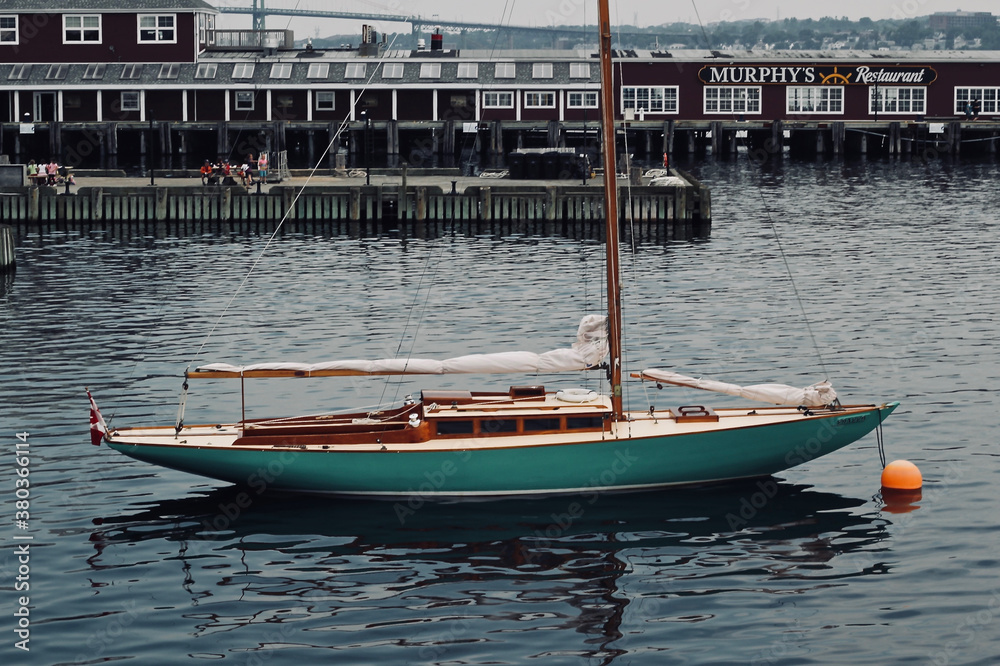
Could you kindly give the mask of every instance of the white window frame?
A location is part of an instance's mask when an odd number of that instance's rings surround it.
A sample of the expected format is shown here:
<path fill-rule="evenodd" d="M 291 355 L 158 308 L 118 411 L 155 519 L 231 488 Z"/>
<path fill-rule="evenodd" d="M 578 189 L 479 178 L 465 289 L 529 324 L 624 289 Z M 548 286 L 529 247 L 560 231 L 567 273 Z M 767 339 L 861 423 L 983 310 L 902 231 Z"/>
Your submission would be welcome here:
<path fill-rule="evenodd" d="M 882 114 L 921 115 L 926 114 L 927 98 L 927 88 L 920 86 L 869 86 L 869 115 Z"/>
<path fill-rule="evenodd" d="M 0 45 L 11 46 L 19 45 L 19 19 L 18 15 L 0 15 L 0 22 L 7 22 L 12 21 L 14 25 L 0 26 Z"/>
<path fill-rule="evenodd" d="M 644 114 L 679 114 L 679 86 L 623 86 L 621 90 L 621 109 L 625 112 L 642 110 Z"/>
<path fill-rule="evenodd" d="M 383 63 L 382 70 L 382 79 L 398 79 L 403 77 L 404 71 L 404 63 L 393 62 L 391 63 Z"/>
<path fill-rule="evenodd" d="M 217 63 L 200 63 L 197 68 L 194 78 L 197 79 L 215 79 L 217 74 L 217 70 L 218 66 Z"/>
<path fill-rule="evenodd" d="M 177 21 L 176 14 L 137 14 L 137 44 L 177 44 Z M 153 26 L 143 26 L 143 21 L 153 20 Z M 144 37 L 143 32 L 148 33 L 153 32 L 151 37 Z"/>
<path fill-rule="evenodd" d="M 320 111 L 331 111 L 335 110 L 335 91 L 317 91 L 314 93 L 315 103 L 315 110 Z"/>
<path fill-rule="evenodd" d="M 574 62 L 569 63 L 569 78 L 579 78 L 590 79 L 591 75 L 590 63 Z"/>
<path fill-rule="evenodd" d="M 99 44 L 103 43 L 102 15 L 98 14 L 65 14 L 63 17 L 63 44 Z M 86 19 L 97 19 L 96 38 L 86 38 L 86 33 L 96 30 L 93 26 L 85 26 Z M 79 33 L 79 37 L 71 40 L 69 32 Z M 76 23 L 79 19 L 79 25 L 69 25 L 71 22 Z"/>
<path fill-rule="evenodd" d="M 310 63 L 307 73 L 307 79 L 325 79 L 329 77 L 330 63 Z"/>
<path fill-rule="evenodd" d="M 532 79 L 549 79 L 553 78 L 553 67 L 552 63 L 542 62 L 537 62 L 532 64 Z"/>
<path fill-rule="evenodd" d="M 45 80 L 65 80 L 68 69 L 68 65 L 64 64 L 51 64 L 46 73 Z"/>
<path fill-rule="evenodd" d="M 287 79 L 291 78 L 292 68 L 292 63 L 287 63 L 280 62 L 276 63 L 273 63 L 270 72 L 270 79 Z"/>
<path fill-rule="evenodd" d="M 85 80 L 103 80 L 106 69 L 106 63 L 92 63 L 87 65 L 86 69 L 81 78 Z"/>
<path fill-rule="evenodd" d="M 366 78 L 366 63 L 347 63 L 345 70 L 345 79 L 362 79 Z"/>
<path fill-rule="evenodd" d="M 790 114 L 804 115 L 815 114 L 831 114 L 844 115 L 844 86 L 823 85 L 819 86 L 786 86 L 786 112 Z"/>
<path fill-rule="evenodd" d="M 136 112 L 141 111 L 141 96 L 139 91 L 121 91 L 120 96 L 120 110 L 124 112 Z"/>
<path fill-rule="evenodd" d="M 157 78 L 160 79 L 178 79 L 179 71 L 180 66 L 179 63 L 165 63 L 161 65 Z"/>
<path fill-rule="evenodd" d="M 19 63 L 13 65 L 11 70 L 8 75 L 8 80 L 25 80 L 30 76 L 32 69 L 32 64 Z"/>
<path fill-rule="evenodd" d="M 144 65 L 139 63 L 132 63 L 123 65 L 120 77 L 121 80 L 136 80 L 141 78 L 144 69 Z"/>
<path fill-rule="evenodd" d="M 485 91 L 483 94 L 483 109 L 510 109 L 514 108 L 514 95 L 513 91 Z"/>
<path fill-rule="evenodd" d="M 516 62 L 497 62 L 495 65 L 494 78 L 499 79 L 516 78 Z"/>
<path fill-rule="evenodd" d="M 703 90 L 703 111 L 706 115 L 713 114 L 731 115 L 736 114 L 751 114 L 758 115 L 762 113 L 761 106 L 761 86 L 705 86 Z"/>
<path fill-rule="evenodd" d="M 544 108 L 555 108 L 555 92 L 551 91 L 524 91 L 524 107 L 533 109 Z"/>
<path fill-rule="evenodd" d="M 479 63 L 471 62 L 458 63 L 457 78 L 463 78 L 478 79 L 478 67 Z"/>
<path fill-rule="evenodd" d="M 253 111 L 255 106 L 255 96 L 253 91 L 234 91 L 233 108 L 236 111 Z"/>
<path fill-rule="evenodd" d="M 236 63 L 234 66 L 232 76 L 233 79 L 251 79 L 254 75 L 255 63 Z"/>
<path fill-rule="evenodd" d="M 964 117 L 966 102 L 970 103 L 976 99 L 980 100 L 980 114 L 995 114 L 1000 113 L 1000 87 L 955 87 L 955 113 Z"/>
<path fill-rule="evenodd" d="M 439 79 L 441 75 L 441 63 L 421 63 L 419 74 L 419 78 L 424 79 Z"/>
<path fill-rule="evenodd" d="M 595 109 L 599 107 L 599 96 L 598 91 L 582 90 L 570 90 L 566 92 L 567 98 L 567 109 Z"/>

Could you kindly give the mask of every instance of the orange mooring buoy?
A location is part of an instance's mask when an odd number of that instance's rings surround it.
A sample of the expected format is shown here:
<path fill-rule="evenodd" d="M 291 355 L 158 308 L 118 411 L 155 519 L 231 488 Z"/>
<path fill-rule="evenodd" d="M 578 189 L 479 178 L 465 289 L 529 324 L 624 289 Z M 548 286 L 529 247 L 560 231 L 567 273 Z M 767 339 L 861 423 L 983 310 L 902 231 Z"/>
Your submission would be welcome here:
<path fill-rule="evenodd" d="M 920 471 L 916 465 L 906 460 L 897 460 L 886 465 L 881 474 L 881 481 L 883 489 L 896 490 L 919 490 L 922 486 L 922 476 Z"/>

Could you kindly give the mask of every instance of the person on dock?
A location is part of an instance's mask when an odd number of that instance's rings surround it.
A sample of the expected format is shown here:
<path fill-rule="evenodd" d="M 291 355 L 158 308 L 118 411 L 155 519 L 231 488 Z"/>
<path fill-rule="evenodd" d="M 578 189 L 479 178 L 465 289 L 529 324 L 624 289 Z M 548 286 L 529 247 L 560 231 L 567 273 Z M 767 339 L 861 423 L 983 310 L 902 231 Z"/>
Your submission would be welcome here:
<path fill-rule="evenodd" d="M 201 180 L 203 185 L 207 185 L 212 175 L 213 168 L 209 160 L 205 159 L 204 163 L 200 169 Z"/>
<path fill-rule="evenodd" d="M 981 107 L 980 100 L 977 98 L 972 101 L 972 115 L 974 121 L 978 119 L 979 112 Z"/>
<path fill-rule="evenodd" d="M 266 183 L 267 181 L 268 158 L 266 153 L 261 153 L 257 161 L 258 177 L 261 183 Z"/>

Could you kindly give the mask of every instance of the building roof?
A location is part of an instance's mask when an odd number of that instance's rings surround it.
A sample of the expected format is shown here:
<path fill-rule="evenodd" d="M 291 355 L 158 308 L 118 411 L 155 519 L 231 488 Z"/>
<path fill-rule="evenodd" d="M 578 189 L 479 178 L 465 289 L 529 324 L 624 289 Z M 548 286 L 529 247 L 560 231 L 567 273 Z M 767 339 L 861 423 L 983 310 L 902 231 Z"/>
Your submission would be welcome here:
<path fill-rule="evenodd" d="M 52 14 L 90 12 L 111 13 L 141 13 L 174 11 L 187 12 L 196 11 L 206 13 L 219 13 L 214 6 L 202 0 L 39 0 L 17 0 L 17 3 L 3 3 L 0 13 L 11 14 L 34 14 L 39 13 Z"/>

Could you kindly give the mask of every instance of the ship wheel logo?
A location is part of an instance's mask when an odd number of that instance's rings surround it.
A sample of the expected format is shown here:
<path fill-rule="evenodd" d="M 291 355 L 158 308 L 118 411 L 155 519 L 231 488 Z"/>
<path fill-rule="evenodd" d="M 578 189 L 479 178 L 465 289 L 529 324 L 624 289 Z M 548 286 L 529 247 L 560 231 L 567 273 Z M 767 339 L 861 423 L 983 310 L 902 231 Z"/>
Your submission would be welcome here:
<path fill-rule="evenodd" d="M 835 84 L 839 83 L 846 84 L 850 84 L 850 80 L 854 73 L 852 72 L 845 75 L 838 73 L 838 67 L 834 65 L 833 73 L 822 76 L 821 84 Z"/>

